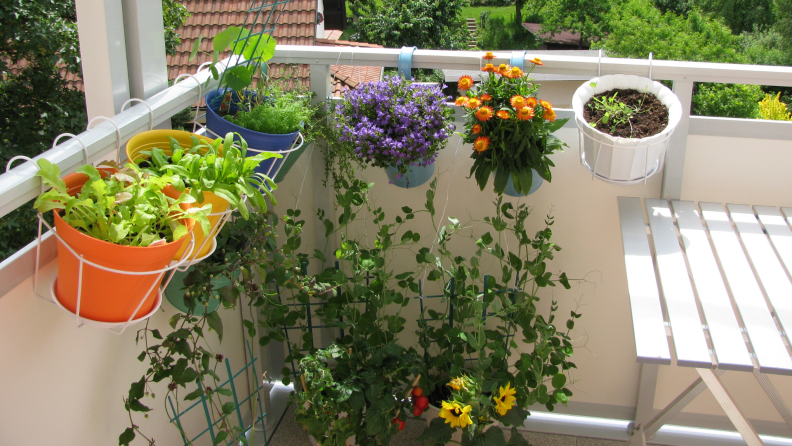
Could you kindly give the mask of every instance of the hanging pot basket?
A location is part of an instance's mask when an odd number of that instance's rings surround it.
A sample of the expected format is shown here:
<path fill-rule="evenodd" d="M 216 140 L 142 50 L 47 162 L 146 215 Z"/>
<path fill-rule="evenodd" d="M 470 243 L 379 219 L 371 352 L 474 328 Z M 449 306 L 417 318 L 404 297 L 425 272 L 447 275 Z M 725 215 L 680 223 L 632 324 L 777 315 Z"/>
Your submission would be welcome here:
<path fill-rule="evenodd" d="M 630 75 L 608 75 L 595 78 L 582 84 L 575 92 L 572 103 L 579 134 L 581 164 L 591 172 L 592 176 L 607 182 L 626 185 L 640 183 L 661 170 L 671 135 L 680 121 L 682 114 L 682 106 L 677 96 L 669 89 L 660 83 L 647 78 Z M 655 95 L 660 102 L 668 108 L 669 120 L 667 127 L 657 134 L 646 138 L 627 138 L 612 136 L 593 128 L 584 118 L 584 108 L 594 95 L 606 92 L 613 89 L 633 89 Z"/>
<path fill-rule="evenodd" d="M 432 163 L 426 166 L 422 166 L 419 164 L 412 164 L 406 174 L 399 176 L 397 167 L 392 166 L 385 168 L 386 173 L 390 181 L 390 183 L 398 187 L 407 189 L 421 186 L 430 180 L 434 174 L 435 170 L 435 164 Z"/>

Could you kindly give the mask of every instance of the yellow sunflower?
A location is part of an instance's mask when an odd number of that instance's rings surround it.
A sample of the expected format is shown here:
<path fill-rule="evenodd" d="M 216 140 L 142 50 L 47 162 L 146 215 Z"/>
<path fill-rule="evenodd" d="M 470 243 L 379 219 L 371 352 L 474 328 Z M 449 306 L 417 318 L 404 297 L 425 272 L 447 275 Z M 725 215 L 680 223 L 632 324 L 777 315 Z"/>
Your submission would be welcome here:
<path fill-rule="evenodd" d="M 446 385 L 453 389 L 458 391 L 462 389 L 467 389 L 464 377 L 458 377 L 453 379 Z M 483 150 L 478 150 L 481 151 L 486 150 L 486 147 L 489 143 L 489 137 L 478 137 L 476 143 L 480 140 L 486 141 Z M 474 133 L 480 132 L 480 124 L 475 124 L 474 129 Z M 475 131 L 477 125 L 479 128 L 478 132 Z"/>
<path fill-rule="evenodd" d="M 503 417 L 515 404 L 516 398 L 512 395 L 516 395 L 516 389 L 512 388 L 509 382 L 506 387 L 499 387 L 499 396 L 493 398 L 496 405 L 495 410 Z"/>
<path fill-rule="evenodd" d="M 472 423 L 469 413 L 472 408 L 470 405 L 464 407 L 456 401 L 449 402 L 443 401 L 439 416 L 446 420 L 446 424 L 450 424 L 451 429 L 457 427 L 463 428 Z"/>

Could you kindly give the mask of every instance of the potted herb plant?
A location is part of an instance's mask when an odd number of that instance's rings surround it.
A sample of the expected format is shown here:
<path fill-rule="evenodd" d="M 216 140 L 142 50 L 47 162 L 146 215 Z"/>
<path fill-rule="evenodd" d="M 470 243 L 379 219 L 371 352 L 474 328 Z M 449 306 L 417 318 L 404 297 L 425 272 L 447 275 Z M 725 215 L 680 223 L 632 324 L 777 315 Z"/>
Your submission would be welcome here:
<path fill-rule="evenodd" d="M 593 79 L 581 85 L 574 94 L 572 104 L 577 125 L 582 136 L 581 163 L 599 179 L 618 184 L 634 184 L 644 181 L 661 169 L 671 135 L 681 119 L 682 109 L 679 99 L 672 91 L 660 83 L 647 78 L 629 75 L 609 75 Z"/>
<path fill-rule="evenodd" d="M 52 210 L 56 231 L 62 240 L 58 240 L 58 278 L 55 284 L 55 297 L 69 311 L 77 314 L 79 297 L 79 316 L 90 320 L 114 323 L 140 318 L 152 312 L 156 303 L 159 283 L 164 273 L 133 275 L 103 270 L 91 265 L 81 265 L 80 258 L 111 269 L 134 272 L 156 271 L 168 266 L 177 251 L 187 244 L 195 221 L 207 232 L 210 206 L 192 207 L 196 199 L 169 186 L 176 180 L 169 176 L 156 177 L 144 174 L 132 163 L 121 167 L 113 163 L 106 163 L 100 168 L 85 164 L 61 180 L 59 167 L 41 158 L 37 174 L 50 189 L 39 196 L 34 206 L 41 214 Z M 143 303 L 135 313 L 142 299 Z"/>
<path fill-rule="evenodd" d="M 439 85 L 416 85 L 398 76 L 386 76 L 382 81 L 366 83 L 353 90 L 345 90 L 341 102 L 335 107 L 341 149 L 356 155 L 362 163 L 384 168 L 391 182 L 397 186 L 406 188 L 420 186 L 430 179 L 434 172 L 434 163 L 439 151 L 444 148 L 454 128 L 451 122 L 453 110 L 445 104 L 450 98 L 443 94 Z"/>
<path fill-rule="evenodd" d="M 278 188 L 271 179 L 255 170 L 262 161 L 282 155 L 266 152 L 248 157 L 246 140 L 239 138 L 239 149 L 231 133 L 212 141 L 184 131 L 177 135 L 179 140 L 167 134 L 149 135 L 149 132 L 143 132 L 132 139 L 134 150 L 127 153 L 128 157 L 142 167 L 144 172 L 158 176 L 166 175 L 172 177 L 177 190 L 185 190 L 200 204 L 211 204 L 212 213 L 209 217 L 211 232 L 195 229 L 196 243 L 188 258 L 202 259 L 212 250 L 221 215 L 229 209 L 239 211 L 242 218 L 248 219 L 249 212 L 244 200 L 249 199 L 253 205 L 265 213 L 267 209 L 265 194 L 273 204 L 278 204 L 270 190 Z M 139 143 L 135 138 L 152 141 L 145 144 Z M 165 137 L 168 141 L 167 146 L 161 142 Z M 177 258 L 181 257 L 181 251 L 176 253 Z M 204 243 L 207 238 L 213 239 Z"/>
<path fill-rule="evenodd" d="M 220 80 L 218 88 L 208 93 L 205 99 L 207 104 L 206 125 L 209 130 L 219 136 L 234 132 L 247 141 L 252 152 L 286 152 L 293 146 L 300 131 L 313 114 L 310 104 L 310 92 L 300 88 L 298 80 L 293 82 L 294 88 L 288 90 L 289 77 L 296 77 L 297 66 L 291 66 L 289 74 L 286 70 L 274 76 L 269 71 L 266 62 L 275 54 L 276 40 L 271 36 L 262 34 L 250 36 L 249 29 L 231 26 L 213 37 L 214 63 L 210 68 L 214 78 Z M 277 182 L 283 179 L 290 168 L 306 147 L 303 142 L 302 147 L 280 159 L 271 159 L 259 165 L 257 172 L 273 177 Z M 240 64 L 229 69 L 220 74 L 216 67 L 219 62 L 216 55 L 231 48 L 233 55 L 242 56 Z M 197 54 L 202 36 L 195 43 L 191 59 Z M 253 88 L 255 76 L 262 77 Z"/>
<path fill-rule="evenodd" d="M 497 194 L 506 194 L 512 196 L 523 196 L 534 192 L 544 180 L 550 182 L 552 178 L 550 167 L 555 166 L 548 156 L 567 145 L 551 133 L 561 128 L 568 119 L 557 119 L 551 103 L 537 98 L 538 87 L 529 76 L 534 66 L 543 63 L 536 57 L 527 73 L 520 68 L 502 64 L 497 67 L 490 63 L 484 64 L 481 85 L 475 85 L 471 76 L 463 76 L 458 83 L 458 88 L 463 94 L 455 100 L 455 105 L 465 108 L 466 119 L 463 140 L 474 145 L 471 157 L 474 161 L 470 171 L 482 191 L 486 188 L 491 174 L 494 174 L 494 189 Z M 495 58 L 489 51 L 483 58 L 487 62 Z"/>

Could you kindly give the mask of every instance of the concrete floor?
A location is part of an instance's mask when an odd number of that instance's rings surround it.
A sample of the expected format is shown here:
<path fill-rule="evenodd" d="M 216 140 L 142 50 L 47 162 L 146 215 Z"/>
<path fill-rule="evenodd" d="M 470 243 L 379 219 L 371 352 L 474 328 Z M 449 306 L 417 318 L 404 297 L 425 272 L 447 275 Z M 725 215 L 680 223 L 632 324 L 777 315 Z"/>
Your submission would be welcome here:
<path fill-rule="evenodd" d="M 522 435 L 534 446 L 614 446 L 627 444 L 625 442 L 581 437 L 577 437 L 521 431 Z M 269 446 L 310 446 L 308 436 L 294 420 L 293 407 L 289 407 L 275 431 L 270 440 Z M 421 444 L 417 439 L 421 434 L 426 425 L 422 420 L 407 420 L 405 428 L 391 440 L 391 446 L 416 446 Z M 506 439 L 511 435 L 506 430 Z"/>

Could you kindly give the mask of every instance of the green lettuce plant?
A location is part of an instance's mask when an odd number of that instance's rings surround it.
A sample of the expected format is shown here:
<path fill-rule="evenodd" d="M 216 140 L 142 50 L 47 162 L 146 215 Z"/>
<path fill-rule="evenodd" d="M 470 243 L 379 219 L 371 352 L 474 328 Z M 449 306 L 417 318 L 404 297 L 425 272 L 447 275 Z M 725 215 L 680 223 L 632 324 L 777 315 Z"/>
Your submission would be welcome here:
<path fill-rule="evenodd" d="M 61 210 L 60 215 L 67 224 L 92 237 L 112 243 L 131 246 L 145 246 L 177 240 L 188 234 L 188 229 L 180 220 L 191 218 L 201 225 L 204 231 L 209 232 L 208 216 L 211 205 L 184 210 L 179 206 L 183 203 L 194 203 L 196 198 L 183 193 L 176 199 L 168 197 L 161 191 L 174 181 L 170 176 L 157 177 L 145 174 L 135 165 L 131 163 L 121 167 L 112 162 L 102 164 L 116 170 L 103 178 L 99 170 L 92 165 L 81 166 L 76 171 L 89 177 L 80 192 L 73 196 L 69 193 L 58 166 L 43 158 L 38 160 L 40 170 L 36 173 L 50 189 L 39 196 L 34 205 L 41 214 L 51 210 Z"/>
<path fill-rule="evenodd" d="M 234 143 L 234 133 L 229 133 L 223 138 L 215 139 L 212 144 L 207 144 L 195 137 L 191 137 L 191 148 L 183 149 L 175 139 L 170 138 L 170 149 L 172 154 L 169 158 L 162 149 L 156 148 L 140 153 L 149 157 L 143 170 L 154 175 L 171 178 L 176 189 L 182 191 L 189 187 L 189 194 L 199 202 L 204 202 L 203 192 L 212 192 L 229 202 L 232 209 L 238 209 L 243 219 L 249 218 L 249 212 L 243 201 L 245 196 L 262 212 L 267 212 L 267 205 L 264 195 L 268 197 L 275 206 L 277 202 L 271 191 L 277 188 L 273 180 L 254 170 L 263 161 L 270 158 L 281 158 L 280 154 L 263 152 L 251 157 L 247 157 L 247 143 L 240 137 L 238 148 Z"/>

